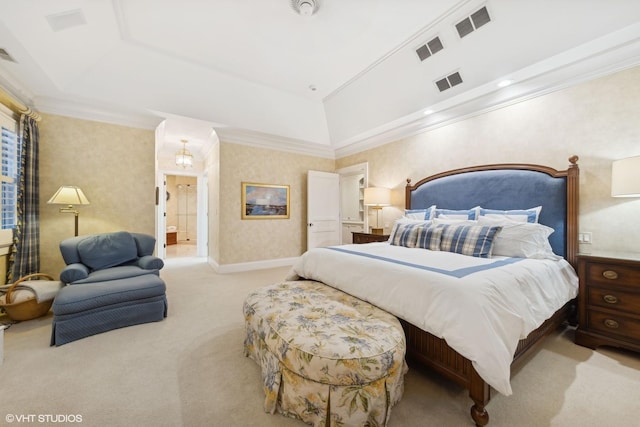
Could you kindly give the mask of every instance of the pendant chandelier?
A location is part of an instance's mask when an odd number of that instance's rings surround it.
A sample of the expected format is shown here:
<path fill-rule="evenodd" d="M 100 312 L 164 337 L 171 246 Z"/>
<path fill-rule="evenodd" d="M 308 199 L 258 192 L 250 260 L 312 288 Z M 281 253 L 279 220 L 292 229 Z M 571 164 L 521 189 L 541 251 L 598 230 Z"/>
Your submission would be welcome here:
<path fill-rule="evenodd" d="M 180 141 L 183 145 L 182 149 L 177 152 L 175 156 L 175 161 L 177 166 L 184 168 L 191 167 L 193 166 L 193 155 L 186 148 L 187 140 L 184 139 Z"/>

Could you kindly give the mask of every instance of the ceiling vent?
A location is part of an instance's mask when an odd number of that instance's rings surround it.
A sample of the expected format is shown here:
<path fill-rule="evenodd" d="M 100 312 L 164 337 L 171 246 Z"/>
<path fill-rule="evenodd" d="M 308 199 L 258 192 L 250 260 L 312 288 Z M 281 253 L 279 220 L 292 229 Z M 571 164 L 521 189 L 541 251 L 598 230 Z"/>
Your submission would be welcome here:
<path fill-rule="evenodd" d="M 8 61 L 16 63 L 15 59 L 3 48 L 0 48 L 0 58 L 1 58 Z"/>
<path fill-rule="evenodd" d="M 81 9 L 76 9 L 69 11 L 63 12 L 46 16 L 46 18 L 51 28 L 55 32 L 57 32 L 71 28 L 87 24 L 86 19 Z"/>
<path fill-rule="evenodd" d="M 416 52 L 420 60 L 423 61 L 432 55 L 438 52 L 443 49 L 442 43 L 438 36 L 434 38 L 425 44 L 416 49 Z"/>
<path fill-rule="evenodd" d="M 441 79 L 436 81 L 435 83 L 438 88 L 440 92 L 442 92 L 454 86 L 461 84 L 463 81 L 459 73 L 460 72 L 455 72 Z"/>
<path fill-rule="evenodd" d="M 459 35 L 461 39 L 477 29 L 491 21 L 487 8 L 485 6 L 459 22 L 455 25 Z"/>

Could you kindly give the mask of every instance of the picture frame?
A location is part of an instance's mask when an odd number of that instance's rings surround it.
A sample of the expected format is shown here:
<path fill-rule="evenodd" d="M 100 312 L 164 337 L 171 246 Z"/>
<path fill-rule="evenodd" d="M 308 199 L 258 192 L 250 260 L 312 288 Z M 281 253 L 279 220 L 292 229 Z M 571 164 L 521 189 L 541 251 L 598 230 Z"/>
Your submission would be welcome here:
<path fill-rule="evenodd" d="M 258 219 L 289 219 L 290 215 L 290 185 L 284 185 L 266 184 L 247 182 L 242 182 L 241 197 L 241 218 L 249 220 Z"/>

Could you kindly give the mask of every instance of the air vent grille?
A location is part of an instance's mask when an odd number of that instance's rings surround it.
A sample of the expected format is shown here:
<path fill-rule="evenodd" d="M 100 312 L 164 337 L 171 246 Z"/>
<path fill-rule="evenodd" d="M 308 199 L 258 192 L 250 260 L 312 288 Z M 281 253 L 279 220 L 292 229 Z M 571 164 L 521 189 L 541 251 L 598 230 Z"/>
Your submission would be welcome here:
<path fill-rule="evenodd" d="M 454 86 L 461 84 L 463 81 L 461 76 L 459 72 L 455 72 L 441 79 L 436 81 L 435 83 L 438 88 L 440 92 L 442 92 Z"/>
<path fill-rule="evenodd" d="M 486 7 L 483 7 L 462 20 L 455 25 L 459 35 L 461 39 L 462 38 L 481 27 L 490 22 L 491 20 L 489 13 Z"/>
<path fill-rule="evenodd" d="M 82 10 L 81 9 L 77 9 L 50 15 L 45 16 L 51 28 L 55 32 L 59 32 L 71 28 L 79 26 L 86 25 L 87 23 L 86 19 Z"/>
<path fill-rule="evenodd" d="M 425 44 L 416 49 L 416 52 L 420 60 L 423 61 L 429 57 L 443 49 L 443 45 L 439 37 L 435 37 L 435 38 L 431 40 Z"/>
<path fill-rule="evenodd" d="M 1 58 L 5 60 L 13 62 L 17 62 L 11 56 L 4 48 L 0 48 L 0 58 Z"/>

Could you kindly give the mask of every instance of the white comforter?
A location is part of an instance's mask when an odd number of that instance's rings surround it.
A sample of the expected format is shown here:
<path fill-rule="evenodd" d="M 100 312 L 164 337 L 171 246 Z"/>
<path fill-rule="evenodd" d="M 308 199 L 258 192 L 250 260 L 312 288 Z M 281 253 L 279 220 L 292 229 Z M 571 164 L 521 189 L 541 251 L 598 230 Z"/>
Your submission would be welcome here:
<path fill-rule="evenodd" d="M 373 304 L 446 341 L 452 348 L 471 361 L 481 377 L 501 394 L 511 395 L 510 367 L 518 341 L 528 335 L 568 301 L 576 296 L 578 291 L 578 279 L 572 267 L 565 261 L 497 257 L 485 259 L 451 253 L 389 245 L 385 242 L 312 249 L 299 258 L 286 279 L 303 278 L 320 281 Z"/>

